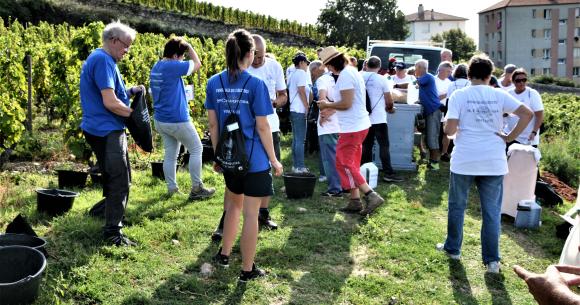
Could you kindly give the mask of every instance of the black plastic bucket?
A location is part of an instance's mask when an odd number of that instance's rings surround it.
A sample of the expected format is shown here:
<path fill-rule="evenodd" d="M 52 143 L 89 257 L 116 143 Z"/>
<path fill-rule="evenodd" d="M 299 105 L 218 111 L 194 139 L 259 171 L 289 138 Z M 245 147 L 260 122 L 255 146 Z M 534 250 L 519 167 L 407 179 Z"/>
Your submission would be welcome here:
<path fill-rule="evenodd" d="M 57 170 L 58 178 L 58 184 L 60 189 L 71 188 L 81 188 L 85 187 L 88 175 L 88 172 L 83 172 L 68 170 Z"/>
<path fill-rule="evenodd" d="M 159 178 L 163 180 L 164 180 L 163 161 L 153 161 L 152 163 L 151 161 L 152 176 Z"/>
<path fill-rule="evenodd" d="M 64 214 L 72 208 L 74 200 L 79 194 L 75 192 L 63 190 L 55 189 L 37 189 L 37 209 L 39 212 L 43 212 L 53 216 Z"/>
<path fill-rule="evenodd" d="M 4 305 L 13 304 L 26 304 L 34 302 L 37 299 L 42 275 L 47 265 L 46 257 L 39 251 L 33 248 L 22 246 L 8 246 L 6 247 L 0 247 L 0 277 L 0 304 Z"/>
<path fill-rule="evenodd" d="M 289 173 L 283 175 L 285 187 L 287 198 L 292 199 L 298 199 L 303 198 L 312 197 L 317 179 L 315 175 L 310 173 Z"/>
<path fill-rule="evenodd" d="M 5 234 L 0 234 L 0 247 L 13 246 L 24 246 L 33 248 L 38 250 L 44 253 L 44 248 L 46 244 L 46 240 L 42 239 L 42 238 L 24 234 L 17 234 L 7 233 Z"/>
<path fill-rule="evenodd" d="M 99 186 L 97 185 L 102 185 L 102 174 L 100 173 L 90 173 L 91 181 L 92 185 Z"/>

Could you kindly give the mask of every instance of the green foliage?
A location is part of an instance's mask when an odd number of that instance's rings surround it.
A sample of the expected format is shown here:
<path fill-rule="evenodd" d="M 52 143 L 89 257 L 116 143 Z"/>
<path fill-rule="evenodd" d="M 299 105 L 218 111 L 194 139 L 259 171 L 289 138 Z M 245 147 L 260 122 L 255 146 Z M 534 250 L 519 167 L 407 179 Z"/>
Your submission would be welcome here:
<path fill-rule="evenodd" d="M 540 147 L 542 154 L 542 163 L 545 169 L 554 174 L 564 182 L 574 188 L 578 188 L 580 175 L 580 126 L 577 124 L 572 124 L 571 128 L 565 133 L 560 134 L 547 139 Z"/>
<path fill-rule="evenodd" d="M 396 0 L 373 0 L 369 1 L 355 0 L 330 0 L 322 11 L 318 19 L 318 24 L 322 31 L 327 34 L 327 44 L 354 46 L 361 48 L 366 48 L 367 35 L 374 39 L 403 40 L 408 35 L 408 30 L 404 14 L 398 9 Z"/>
<path fill-rule="evenodd" d="M 549 94 L 545 93 L 541 95 L 545 110 L 544 111 L 543 135 L 549 137 L 566 134 L 570 131 L 573 126 L 577 125 L 580 120 L 580 96 L 573 94 Z"/>
<path fill-rule="evenodd" d="M 468 61 L 474 54 L 476 50 L 476 45 L 473 39 L 467 36 L 467 34 L 460 29 L 453 29 L 436 35 L 430 38 L 433 42 L 445 42 L 445 47 L 453 51 L 452 58 L 454 62 Z"/>
<path fill-rule="evenodd" d="M 556 77 L 549 74 L 542 74 L 544 75 L 539 75 L 532 78 L 531 81 L 533 83 L 545 84 L 556 85 L 566 87 L 572 87 L 572 88 L 576 87 L 576 84 L 571 80 L 566 78 L 560 77 Z"/>
<path fill-rule="evenodd" d="M 536 76 L 532 78 L 531 82 L 535 83 L 544 84 L 553 84 L 554 82 L 554 77 L 551 75 L 547 74 L 543 74 L 543 75 Z"/>
<path fill-rule="evenodd" d="M 298 35 L 311 38 L 317 41 L 322 41 L 324 37 L 313 24 L 301 24 L 295 21 L 290 21 L 286 19 L 280 20 L 265 15 L 217 5 L 211 3 L 194 0 L 176 0 L 172 1 L 164 0 L 124 0 L 124 2 L 143 6 L 152 7 L 157 9 L 178 12 L 183 14 L 220 22 L 247 28 L 257 28 L 273 32 Z"/>

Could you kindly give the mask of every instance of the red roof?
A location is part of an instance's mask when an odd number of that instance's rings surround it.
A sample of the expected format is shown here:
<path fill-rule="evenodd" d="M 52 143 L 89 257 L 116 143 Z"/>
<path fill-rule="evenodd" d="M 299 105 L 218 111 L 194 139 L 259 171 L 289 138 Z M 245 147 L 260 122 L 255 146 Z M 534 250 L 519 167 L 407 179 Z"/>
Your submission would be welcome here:
<path fill-rule="evenodd" d="M 437 12 L 430 10 L 425 10 L 424 13 L 424 18 L 420 19 L 418 15 L 418 12 L 408 15 L 405 16 L 406 21 L 409 22 L 432 21 L 465 21 L 469 19 L 464 18 Z"/>
<path fill-rule="evenodd" d="M 507 7 L 530 6 L 539 6 L 554 5 L 573 4 L 577 4 L 579 0 L 504 0 L 497 3 L 490 7 L 479 12 L 479 14 Z"/>

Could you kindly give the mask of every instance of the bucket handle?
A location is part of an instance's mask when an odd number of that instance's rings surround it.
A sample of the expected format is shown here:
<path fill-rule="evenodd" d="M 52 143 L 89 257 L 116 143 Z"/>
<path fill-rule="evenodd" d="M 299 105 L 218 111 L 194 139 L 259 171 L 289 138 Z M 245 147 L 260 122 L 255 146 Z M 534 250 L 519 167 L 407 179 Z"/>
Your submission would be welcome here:
<path fill-rule="evenodd" d="M 28 275 L 28 276 L 16 282 L 12 283 L 13 284 L 24 284 L 30 282 L 33 278 L 33 276 L 32 275 Z"/>

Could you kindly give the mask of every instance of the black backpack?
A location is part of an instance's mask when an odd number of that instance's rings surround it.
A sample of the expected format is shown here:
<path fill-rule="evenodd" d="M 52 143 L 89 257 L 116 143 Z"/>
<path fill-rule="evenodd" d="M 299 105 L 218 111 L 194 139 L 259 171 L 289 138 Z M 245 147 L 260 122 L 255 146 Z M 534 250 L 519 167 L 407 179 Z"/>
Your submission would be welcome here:
<path fill-rule="evenodd" d="M 254 142 L 252 138 L 252 147 L 249 155 L 247 155 L 245 145 L 245 139 L 239 117 L 236 113 L 239 108 L 241 98 L 247 83 L 251 77 L 251 75 L 245 82 L 238 98 L 236 107 L 233 112 L 228 102 L 226 102 L 229 109 L 230 113 L 226 119 L 218 141 L 215 153 L 215 162 L 221 167 L 224 172 L 237 176 L 243 176 L 249 171 L 249 163 L 253 150 Z M 220 81 L 226 100 L 229 101 L 222 79 L 220 74 Z"/>

